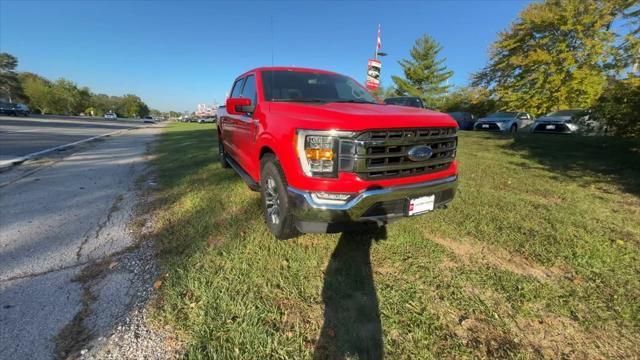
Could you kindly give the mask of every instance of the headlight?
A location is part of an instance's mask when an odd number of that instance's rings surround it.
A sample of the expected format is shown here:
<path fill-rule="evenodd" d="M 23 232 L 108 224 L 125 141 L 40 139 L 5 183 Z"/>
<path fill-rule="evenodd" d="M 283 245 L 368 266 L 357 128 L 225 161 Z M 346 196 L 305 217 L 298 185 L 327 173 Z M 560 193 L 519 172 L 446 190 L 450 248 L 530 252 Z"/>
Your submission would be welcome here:
<path fill-rule="evenodd" d="M 300 161 L 301 167 L 305 175 L 317 177 L 337 177 L 338 173 L 339 150 L 340 140 L 341 137 L 351 137 L 355 133 L 338 131 L 333 130 L 329 131 L 298 130 L 296 136 L 296 152 Z"/>

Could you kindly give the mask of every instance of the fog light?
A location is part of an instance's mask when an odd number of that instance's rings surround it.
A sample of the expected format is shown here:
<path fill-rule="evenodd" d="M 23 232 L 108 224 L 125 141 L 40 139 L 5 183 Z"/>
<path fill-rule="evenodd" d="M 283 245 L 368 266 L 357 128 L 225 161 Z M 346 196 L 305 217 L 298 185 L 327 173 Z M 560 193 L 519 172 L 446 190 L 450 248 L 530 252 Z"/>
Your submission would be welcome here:
<path fill-rule="evenodd" d="M 338 193 L 318 192 L 314 192 L 316 193 L 311 193 L 312 199 L 318 203 L 337 204 L 344 204 L 349 200 L 351 196 L 350 194 Z"/>

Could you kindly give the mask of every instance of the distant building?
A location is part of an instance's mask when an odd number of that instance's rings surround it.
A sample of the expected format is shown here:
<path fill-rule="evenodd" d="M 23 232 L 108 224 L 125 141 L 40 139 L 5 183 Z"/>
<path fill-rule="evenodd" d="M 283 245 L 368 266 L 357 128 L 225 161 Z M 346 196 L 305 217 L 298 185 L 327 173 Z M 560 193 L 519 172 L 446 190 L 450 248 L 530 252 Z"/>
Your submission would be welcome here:
<path fill-rule="evenodd" d="M 215 115 L 216 114 L 217 106 L 213 105 L 202 104 L 198 104 L 197 106 L 197 110 L 195 111 L 195 115 L 198 117 L 211 117 Z"/>

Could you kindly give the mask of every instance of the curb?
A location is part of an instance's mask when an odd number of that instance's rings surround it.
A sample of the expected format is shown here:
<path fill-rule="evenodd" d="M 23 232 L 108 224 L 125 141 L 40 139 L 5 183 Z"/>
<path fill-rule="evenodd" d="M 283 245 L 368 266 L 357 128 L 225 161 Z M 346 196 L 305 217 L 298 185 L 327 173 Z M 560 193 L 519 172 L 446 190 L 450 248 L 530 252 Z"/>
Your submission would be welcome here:
<path fill-rule="evenodd" d="M 32 160 L 40 156 L 56 151 L 69 148 L 81 144 L 99 139 L 105 137 L 111 136 L 125 131 L 129 131 L 134 129 L 123 129 L 121 130 L 117 130 L 109 133 L 96 136 L 89 138 L 84 139 L 70 143 L 61 145 L 51 148 L 43 150 L 20 157 L 8 160 L 0 161 L 0 170 L 4 170 L 29 160 Z"/>

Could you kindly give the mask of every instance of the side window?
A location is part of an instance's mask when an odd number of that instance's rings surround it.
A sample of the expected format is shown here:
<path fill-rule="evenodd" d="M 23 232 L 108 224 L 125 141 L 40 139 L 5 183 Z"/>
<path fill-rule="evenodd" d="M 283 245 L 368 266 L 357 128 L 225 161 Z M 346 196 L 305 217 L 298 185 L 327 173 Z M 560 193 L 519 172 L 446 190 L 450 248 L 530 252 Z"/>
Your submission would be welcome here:
<path fill-rule="evenodd" d="M 242 79 L 238 79 L 234 84 L 231 94 L 230 98 L 235 98 L 240 97 L 241 92 L 245 78 L 240 78 Z"/>
<path fill-rule="evenodd" d="M 256 93 L 255 75 L 250 75 L 245 78 L 246 79 L 242 93 L 241 97 L 247 98 L 251 99 L 252 105 L 256 105 L 257 98 Z"/>

